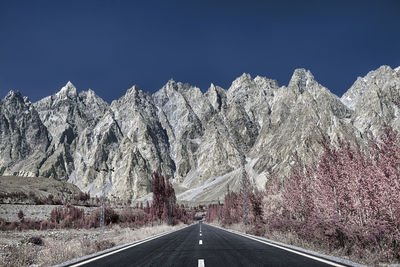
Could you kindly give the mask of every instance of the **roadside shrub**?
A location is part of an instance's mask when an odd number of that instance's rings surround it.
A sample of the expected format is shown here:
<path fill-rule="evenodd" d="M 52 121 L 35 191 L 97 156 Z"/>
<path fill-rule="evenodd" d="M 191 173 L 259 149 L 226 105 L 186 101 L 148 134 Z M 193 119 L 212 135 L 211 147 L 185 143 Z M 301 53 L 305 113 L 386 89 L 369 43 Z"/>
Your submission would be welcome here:
<path fill-rule="evenodd" d="M 97 252 L 100 251 L 101 251 L 111 248 L 115 246 L 115 243 L 111 241 L 107 240 L 96 240 L 94 244 L 95 248 Z"/>
<path fill-rule="evenodd" d="M 61 205 L 64 203 L 59 199 L 55 199 L 53 195 L 51 194 L 50 193 L 44 201 L 43 199 L 43 203 L 45 204 L 52 205 Z"/>
<path fill-rule="evenodd" d="M 48 219 L 46 220 L 44 220 L 40 222 L 40 230 L 44 230 L 51 229 L 57 228 L 56 227 L 55 223 Z"/>
<path fill-rule="evenodd" d="M 19 230 L 25 230 L 32 229 L 39 230 L 40 228 L 40 222 L 32 219 L 27 219 L 22 221 L 19 226 Z"/>
<path fill-rule="evenodd" d="M 20 223 L 15 221 L 12 222 L 8 225 L 7 230 L 15 230 L 19 228 Z"/>
<path fill-rule="evenodd" d="M 258 222 L 256 223 L 251 225 L 251 228 L 246 232 L 249 234 L 255 235 L 258 236 L 264 236 L 266 232 L 266 225 L 260 222 Z"/>
<path fill-rule="evenodd" d="M 147 219 L 146 213 L 144 211 L 139 209 L 126 206 L 119 214 L 119 223 L 124 225 L 125 226 L 129 227 L 140 226 L 144 225 L 146 223 Z"/>
<path fill-rule="evenodd" d="M 18 214 L 18 218 L 22 221 L 24 218 L 24 214 L 22 210 L 19 210 Z"/>
<path fill-rule="evenodd" d="M 0 230 L 2 231 L 6 230 L 7 225 L 6 221 L 2 218 L 0 218 Z"/>
<path fill-rule="evenodd" d="M 58 207 L 54 208 L 51 212 L 50 219 L 51 222 L 57 225 L 60 225 L 61 228 L 75 228 L 82 227 L 84 224 L 84 210 L 82 209 L 77 208 L 73 206 L 66 206 L 62 207 Z"/>
<path fill-rule="evenodd" d="M 85 202 L 89 200 L 90 200 L 90 195 L 87 193 L 80 192 L 77 196 L 76 194 L 74 198 L 76 201 L 80 201 Z"/>
<path fill-rule="evenodd" d="M 86 218 L 85 223 L 86 227 L 89 228 L 95 228 L 100 227 L 101 209 L 101 207 L 94 211 Z M 106 206 L 105 209 L 105 218 L 104 223 L 105 225 L 114 224 L 119 222 L 119 217 L 118 213 L 113 210 L 110 206 Z"/>
<path fill-rule="evenodd" d="M 44 244 L 43 239 L 39 236 L 33 236 L 29 238 L 28 241 L 28 242 L 36 245 L 40 245 L 40 246 Z"/>
<path fill-rule="evenodd" d="M 46 201 L 44 200 L 39 198 L 34 192 L 30 191 L 28 195 L 29 197 L 29 199 L 31 199 L 35 205 L 42 205 L 47 203 L 45 203 Z"/>

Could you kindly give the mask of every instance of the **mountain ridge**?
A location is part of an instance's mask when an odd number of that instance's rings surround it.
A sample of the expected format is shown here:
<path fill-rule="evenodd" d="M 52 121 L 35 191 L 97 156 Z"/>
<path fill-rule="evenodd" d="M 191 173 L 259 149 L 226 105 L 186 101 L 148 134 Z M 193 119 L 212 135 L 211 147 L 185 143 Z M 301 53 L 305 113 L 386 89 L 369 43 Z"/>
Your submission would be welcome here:
<path fill-rule="evenodd" d="M 284 177 L 290 171 L 291 157 L 293 153 L 299 154 L 307 164 L 321 151 L 320 138 L 325 135 L 334 143 L 341 139 L 352 143 L 358 140 L 363 141 L 369 131 L 376 136 L 386 122 L 399 131 L 400 127 L 399 111 L 400 67 L 393 69 L 387 66 L 382 66 L 363 77 L 358 78 L 350 89 L 340 98 L 317 82 L 309 70 L 295 69 L 287 86 L 279 86 L 276 80 L 244 73 L 233 81 L 227 90 L 213 84 L 204 92 L 195 86 L 170 80 L 159 90 L 151 95 L 135 85 L 128 89 L 124 95 L 108 104 L 92 90 L 78 92 L 75 86 L 69 82 L 57 92 L 34 103 L 20 93 L 10 91 L 0 103 L 1 112 L 0 117 L 0 175 L 42 176 L 71 182 L 83 190 L 95 195 L 100 194 L 104 174 L 95 171 L 104 162 L 116 170 L 107 175 L 107 193 L 110 198 L 145 200 L 149 198 L 151 173 L 157 171 L 172 179 L 178 195 L 178 200 L 195 202 L 214 201 L 223 195 L 228 185 L 233 190 L 240 190 L 241 158 L 246 157 L 246 169 L 251 181 L 261 189 L 272 171 Z"/>

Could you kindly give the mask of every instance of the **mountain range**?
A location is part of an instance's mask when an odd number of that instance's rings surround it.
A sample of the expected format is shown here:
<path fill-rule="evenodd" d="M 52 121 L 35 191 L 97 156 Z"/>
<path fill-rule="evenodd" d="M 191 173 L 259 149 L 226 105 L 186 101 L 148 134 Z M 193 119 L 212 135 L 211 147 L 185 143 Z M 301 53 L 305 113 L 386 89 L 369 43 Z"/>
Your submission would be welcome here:
<path fill-rule="evenodd" d="M 341 140 L 365 144 L 370 134 L 378 136 L 386 123 L 400 131 L 400 67 L 393 69 L 388 66 L 383 66 L 357 79 L 348 91 L 340 98 L 316 81 L 310 71 L 296 68 L 287 86 L 279 86 L 277 81 L 259 76 L 252 78 L 248 73 L 238 77 L 227 90 L 212 84 L 204 94 L 198 87 L 170 80 L 159 90 L 153 94 L 146 93 L 136 85 L 126 91 L 125 95 L 109 104 L 91 90 L 79 92 L 70 81 L 57 93 L 33 103 L 19 92 L 10 91 L 0 102 L 0 175 L 28 176 L 33 177 L 39 176 L 71 182 L 92 195 L 100 195 L 105 176 L 107 197 L 113 199 L 146 201 L 151 197 L 151 173 L 156 170 L 172 180 L 178 200 L 199 203 L 215 202 L 224 195 L 228 185 L 233 191 L 241 189 L 242 157 L 245 162 L 245 168 L 251 183 L 262 189 L 272 172 L 284 178 L 289 173 L 295 152 L 305 163 L 313 162 L 322 150 L 320 139 L 326 136 L 334 144 Z M 102 171 L 105 162 L 109 172 Z"/>

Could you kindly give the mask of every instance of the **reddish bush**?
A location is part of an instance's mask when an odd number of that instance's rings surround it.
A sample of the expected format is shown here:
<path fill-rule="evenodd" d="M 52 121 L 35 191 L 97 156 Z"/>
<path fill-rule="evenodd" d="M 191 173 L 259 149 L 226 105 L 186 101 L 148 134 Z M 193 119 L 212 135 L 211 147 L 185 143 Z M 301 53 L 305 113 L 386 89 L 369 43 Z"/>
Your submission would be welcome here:
<path fill-rule="evenodd" d="M 246 232 L 253 235 L 261 236 L 264 236 L 266 232 L 266 225 L 263 223 L 258 221 L 252 224 L 251 224 L 251 229 Z"/>
<path fill-rule="evenodd" d="M 170 181 L 164 178 L 160 173 L 154 172 L 152 176 L 152 185 L 153 199 L 151 208 L 151 212 L 153 219 L 161 221 L 162 220 L 167 221 L 165 222 L 171 223 L 175 219 L 176 214 L 174 214 L 174 209 L 176 202 L 176 198 L 174 189 Z"/>
<path fill-rule="evenodd" d="M 8 225 L 7 230 L 15 230 L 19 228 L 20 223 L 19 223 L 15 221 L 12 222 Z"/>
<path fill-rule="evenodd" d="M 18 218 L 22 221 L 24 218 L 24 214 L 22 210 L 19 210 L 18 214 Z"/>
<path fill-rule="evenodd" d="M 80 193 L 73 198 L 77 201 L 79 201 L 86 202 L 86 201 L 90 200 L 90 195 L 87 193 L 80 192 Z"/>
<path fill-rule="evenodd" d="M 77 208 L 73 206 L 65 206 L 63 207 L 57 207 L 55 208 L 51 211 L 50 220 L 53 224 L 58 225 L 63 228 L 73 228 L 82 227 L 84 223 L 84 210 L 82 209 Z"/>
<path fill-rule="evenodd" d="M 147 221 L 147 217 L 145 211 L 127 206 L 120 212 L 119 217 L 119 223 L 120 223 L 126 226 L 132 226 L 130 227 L 136 226 L 140 226 L 144 225 Z"/>
<path fill-rule="evenodd" d="M 40 223 L 41 222 L 29 219 L 27 220 L 23 220 L 19 225 L 18 229 L 21 230 L 25 230 L 32 229 L 39 230 L 40 228 Z"/>
<path fill-rule="evenodd" d="M 99 208 L 94 211 L 86 218 L 85 223 L 87 228 L 95 228 L 100 227 L 101 209 L 102 208 Z M 105 217 L 104 224 L 107 225 L 117 223 L 119 222 L 119 217 L 118 213 L 114 211 L 111 207 L 107 206 L 105 208 Z"/>
<path fill-rule="evenodd" d="M 57 228 L 56 227 L 56 226 L 54 222 L 50 220 L 44 220 L 40 222 L 40 230 L 44 230 Z"/>

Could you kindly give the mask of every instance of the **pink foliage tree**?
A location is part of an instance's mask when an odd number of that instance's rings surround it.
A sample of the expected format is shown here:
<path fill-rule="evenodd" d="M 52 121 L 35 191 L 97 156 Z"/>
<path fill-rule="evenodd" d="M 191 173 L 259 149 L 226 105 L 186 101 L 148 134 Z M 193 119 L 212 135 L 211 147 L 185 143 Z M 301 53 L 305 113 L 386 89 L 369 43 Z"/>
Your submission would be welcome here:
<path fill-rule="evenodd" d="M 296 157 L 296 163 L 286 184 L 282 189 L 282 198 L 279 204 L 274 206 L 274 211 L 266 209 L 268 215 L 274 214 L 275 218 L 268 218 L 269 224 L 277 229 L 292 229 L 303 238 L 311 240 L 320 240 L 330 247 L 346 247 L 357 252 L 361 255 L 366 248 L 372 251 L 385 250 L 388 257 L 399 257 L 400 239 L 400 139 L 395 131 L 388 126 L 378 140 L 372 138 L 369 151 L 362 151 L 359 145 L 352 146 L 347 142 L 340 142 L 337 148 L 332 147 L 328 139 L 324 139 L 322 143 L 324 150 L 320 159 L 310 166 L 302 166 L 300 160 Z"/>

